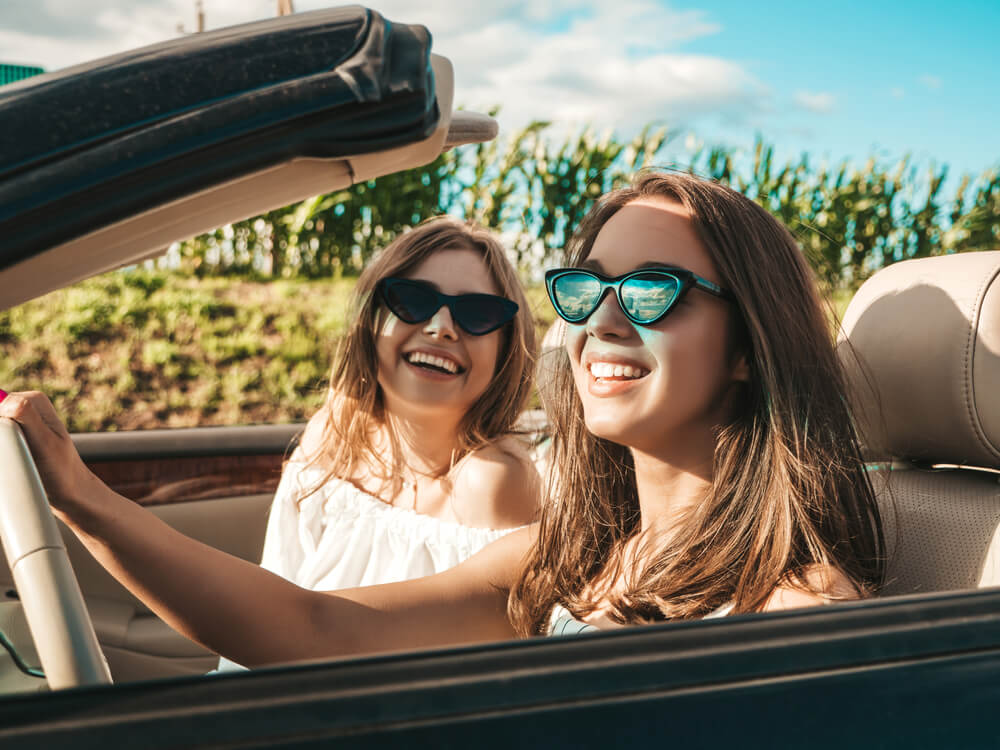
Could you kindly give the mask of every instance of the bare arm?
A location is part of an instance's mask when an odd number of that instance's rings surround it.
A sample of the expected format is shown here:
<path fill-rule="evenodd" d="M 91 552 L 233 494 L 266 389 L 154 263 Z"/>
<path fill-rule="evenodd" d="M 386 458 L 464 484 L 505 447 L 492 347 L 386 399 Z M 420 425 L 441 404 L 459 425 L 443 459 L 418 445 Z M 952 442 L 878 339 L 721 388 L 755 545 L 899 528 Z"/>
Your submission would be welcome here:
<path fill-rule="evenodd" d="M 784 609 L 795 609 L 853 600 L 861 597 L 858 590 L 846 575 L 834 567 L 814 565 L 806 571 L 804 583 L 809 589 L 789 584 L 778 586 L 771 594 L 764 606 L 764 611 L 772 611 Z"/>
<path fill-rule="evenodd" d="M 514 636 L 506 615 L 507 592 L 531 543 L 533 529 L 509 535 L 461 565 L 442 574 L 418 580 L 334 593 L 310 592 L 256 566 L 184 536 L 141 507 L 110 490 L 85 467 L 50 403 L 42 394 L 13 394 L 0 405 L 0 415 L 16 419 L 23 427 L 56 514 L 69 525 L 97 560 L 114 576 L 174 629 L 215 651 L 247 666 L 361 653 L 494 640 Z"/>

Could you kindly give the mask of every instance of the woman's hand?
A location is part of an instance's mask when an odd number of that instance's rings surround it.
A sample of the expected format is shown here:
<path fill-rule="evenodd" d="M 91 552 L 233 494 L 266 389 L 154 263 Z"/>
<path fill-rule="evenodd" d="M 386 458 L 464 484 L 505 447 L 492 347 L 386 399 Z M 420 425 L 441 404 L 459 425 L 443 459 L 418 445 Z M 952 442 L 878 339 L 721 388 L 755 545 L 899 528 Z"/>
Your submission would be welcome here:
<path fill-rule="evenodd" d="M 44 485 L 50 503 L 56 511 L 68 512 L 101 482 L 85 465 L 48 397 L 37 391 L 9 393 L 0 403 L 0 416 L 12 419 L 20 424 Z"/>

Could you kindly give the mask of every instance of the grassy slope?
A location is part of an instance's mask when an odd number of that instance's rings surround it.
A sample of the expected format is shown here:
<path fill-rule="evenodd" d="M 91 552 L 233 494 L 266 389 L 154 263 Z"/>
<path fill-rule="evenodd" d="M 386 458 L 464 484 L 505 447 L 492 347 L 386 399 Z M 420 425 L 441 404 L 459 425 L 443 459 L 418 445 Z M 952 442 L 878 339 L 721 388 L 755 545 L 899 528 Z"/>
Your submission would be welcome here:
<path fill-rule="evenodd" d="M 285 422 L 305 419 L 320 405 L 336 345 L 345 328 L 346 310 L 354 280 L 249 282 L 240 280 L 198 279 L 167 274 L 136 271 L 114 272 L 56 292 L 0 314 L 0 386 L 7 390 L 40 389 L 49 395 L 73 432 Z M 554 317 L 542 287 L 527 290 L 539 338 Z M 850 297 L 837 296 L 834 306 L 841 315 Z"/>
<path fill-rule="evenodd" d="M 120 430 L 217 424 L 243 424 L 293 421 L 307 418 L 322 401 L 336 343 L 345 329 L 345 313 L 353 280 L 251 282 L 214 279 L 204 280 L 140 271 L 113 273 L 75 285 L 0 314 L 0 385 L 7 390 L 40 389 L 50 396 L 72 431 Z M 530 289 L 531 305 L 541 331 L 553 318 L 542 289 Z"/>

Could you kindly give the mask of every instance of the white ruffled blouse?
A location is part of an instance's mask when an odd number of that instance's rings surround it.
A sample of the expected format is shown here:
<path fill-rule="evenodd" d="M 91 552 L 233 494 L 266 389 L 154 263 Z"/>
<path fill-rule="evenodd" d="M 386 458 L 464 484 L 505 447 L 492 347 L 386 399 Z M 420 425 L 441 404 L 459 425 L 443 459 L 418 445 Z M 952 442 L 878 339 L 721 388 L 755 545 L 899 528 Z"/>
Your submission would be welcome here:
<path fill-rule="evenodd" d="M 514 529 L 474 528 L 389 505 L 343 480 L 333 478 L 310 495 L 305 496 L 324 476 L 319 469 L 292 457 L 284 469 L 269 515 L 261 566 L 305 588 L 316 590 L 332 590 L 401 581 L 436 573 L 454 566 Z"/>
<path fill-rule="evenodd" d="M 334 590 L 407 580 L 440 572 L 456 565 L 514 529 L 490 529 L 469 527 L 389 505 L 345 481 L 333 478 L 305 498 L 306 493 L 323 479 L 323 472 L 296 459 L 294 454 L 285 466 L 272 504 L 267 526 L 261 566 L 304 588 L 315 590 Z M 220 658 L 216 674 L 245 668 L 227 659 Z"/>

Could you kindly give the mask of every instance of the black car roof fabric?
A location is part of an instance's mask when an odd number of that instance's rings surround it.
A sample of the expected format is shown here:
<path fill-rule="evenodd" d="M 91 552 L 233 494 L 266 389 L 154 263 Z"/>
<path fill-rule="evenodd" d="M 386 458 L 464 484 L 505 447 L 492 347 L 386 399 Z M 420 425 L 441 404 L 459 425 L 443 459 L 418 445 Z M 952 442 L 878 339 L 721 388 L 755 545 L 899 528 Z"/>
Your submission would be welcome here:
<path fill-rule="evenodd" d="M 192 35 L 0 88 L 0 238 L 0 268 L 52 246 L 193 191 L 297 157 L 341 157 L 382 150 L 422 140 L 434 131 L 439 119 L 430 64 L 430 35 L 423 27 L 391 23 L 374 11 L 355 6 L 306 13 Z"/>

